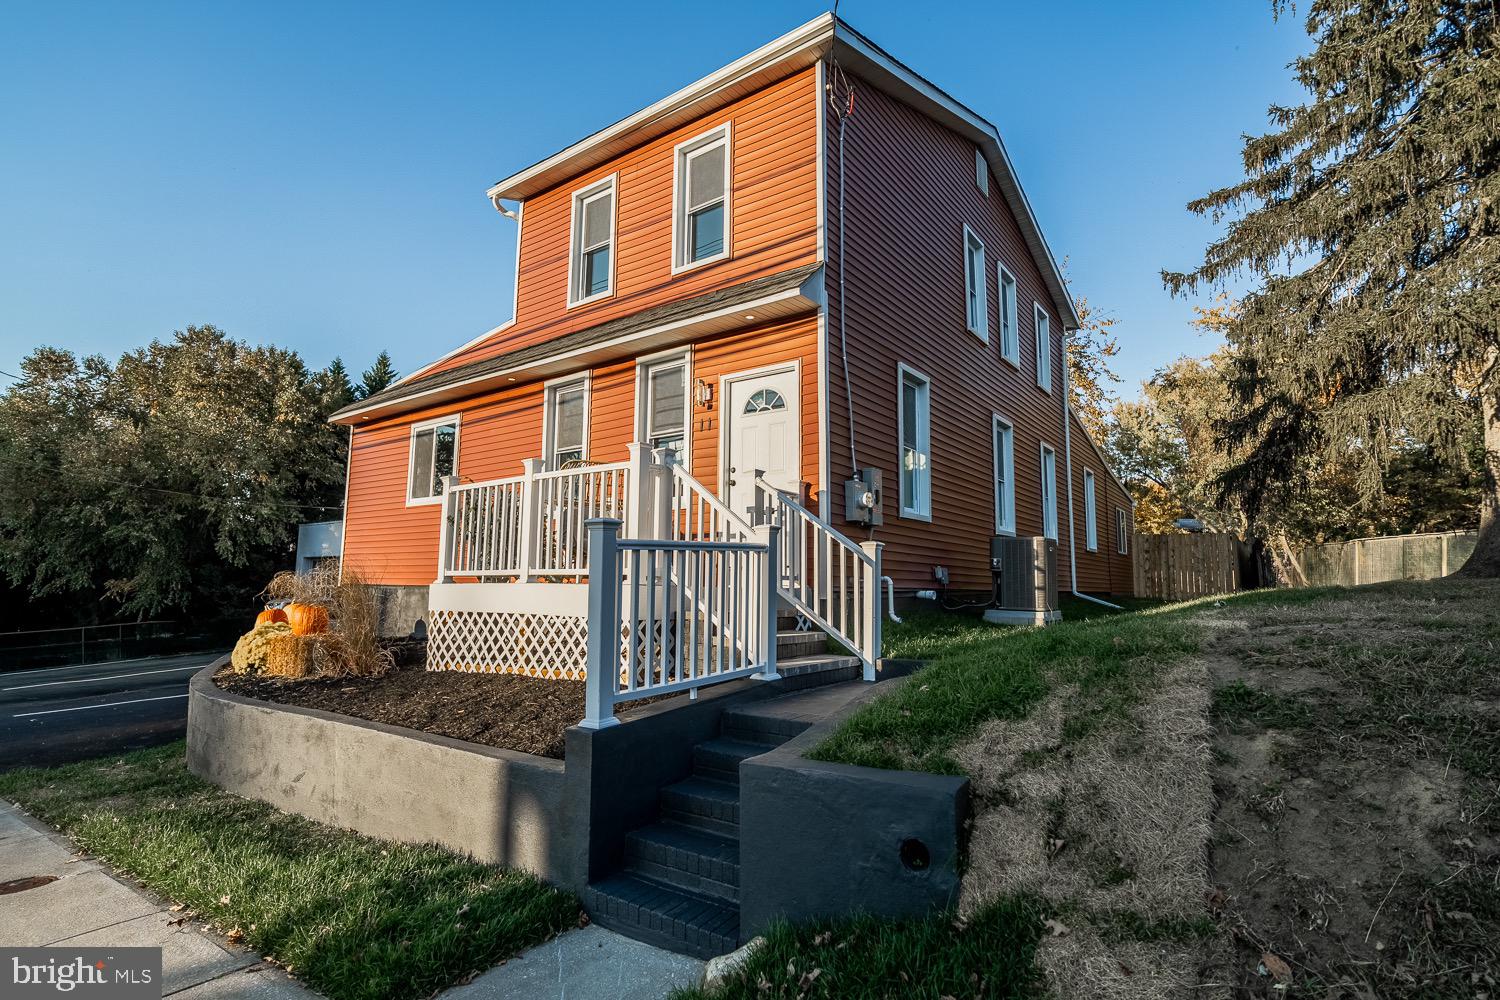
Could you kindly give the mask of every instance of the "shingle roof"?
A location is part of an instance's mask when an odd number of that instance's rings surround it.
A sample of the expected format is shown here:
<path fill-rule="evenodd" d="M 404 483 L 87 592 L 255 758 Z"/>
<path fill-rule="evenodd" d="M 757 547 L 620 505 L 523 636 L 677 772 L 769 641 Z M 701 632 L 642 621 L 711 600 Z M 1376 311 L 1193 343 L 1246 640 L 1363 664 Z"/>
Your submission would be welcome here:
<path fill-rule="evenodd" d="M 531 364 L 680 320 L 729 308 L 772 294 L 801 287 L 822 265 L 814 263 L 650 308 L 536 344 L 461 365 L 391 387 L 343 408 L 331 415 L 332 420 L 378 406 L 425 394 L 433 390 Z"/>

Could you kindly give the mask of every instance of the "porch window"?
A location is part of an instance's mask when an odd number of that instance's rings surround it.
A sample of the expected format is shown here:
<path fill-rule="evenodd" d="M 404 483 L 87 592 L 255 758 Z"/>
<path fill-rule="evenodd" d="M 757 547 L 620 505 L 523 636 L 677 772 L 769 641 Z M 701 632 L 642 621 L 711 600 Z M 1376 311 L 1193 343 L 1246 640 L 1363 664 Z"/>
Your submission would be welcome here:
<path fill-rule="evenodd" d="M 683 458 L 686 448 L 687 378 L 687 362 L 685 356 L 646 365 L 642 384 L 644 390 L 643 421 L 643 438 L 653 448 L 670 448 Z"/>
<path fill-rule="evenodd" d="M 1123 555 L 1129 554 L 1129 536 L 1127 515 L 1124 509 L 1116 508 L 1116 517 L 1117 553 Z"/>
<path fill-rule="evenodd" d="M 1000 302 L 1000 345 L 1002 358 L 1019 367 L 1019 346 L 1017 330 L 1017 285 L 1015 277 L 1001 264 L 999 270 Z"/>
<path fill-rule="evenodd" d="M 995 531 L 999 534 L 1014 534 L 1016 530 L 1015 517 L 1015 494 L 1013 448 L 1014 438 L 1013 425 L 996 414 L 993 418 L 993 448 L 995 507 Z"/>
<path fill-rule="evenodd" d="M 1094 474 L 1091 470 L 1083 469 L 1083 484 L 1085 515 L 1085 530 L 1086 550 L 1091 551 L 1098 551 L 1098 530 L 1096 512 L 1096 487 Z"/>
<path fill-rule="evenodd" d="M 1056 451 L 1044 443 L 1041 447 L 1041 469 L 1042 509 L 1044 532 L 1045 537 L 1054 540 L 1058 540 L 1058 517 L 1056 471 Z"/>
<path fill-rule="evenodd" d="M 547 409 L 545 415 L 545 438 L 544 456 L 548 470 L 560 469 L 565 463 L 583 460 L 586 456 L 587 423 L 589 386 L 586 378 L 550 385 L 547 389 Z"/>
<path fill-rule="evenodd" d="M 459 427 L 459 417 L 456 415 L 413 425 L 410 436 L 409 455 L 408 504 L 437 503 L 444 492 L 443 479 L 456 473 Z"/>
<path fill-rule="evenodd" d="M 613 292 L 613 247 L 615 236 L 615 175 L 574 193 L 573 200 L 573 223 L 569 304 L 576 305 L 607 296 Z"/>
<path fill-rule="evenodd" d="M 931 517 L 931 469 L 929 453 L 930 383 L 927 377 L 901 364 L 898 369 L 900 402 L 898 414 L 900 450 L 899 476 L 900 509 L 903 516 L 926 519 Z"/>
<path fill-rule="evenodd" d="M 984 243 L 966 224 L 964 228 L 966 301 L 966 325 L 968 330 L 984 341 L 988 342 L 988 325 L 986 292 Z"/>
<path fill-rule="evenodd" d="M 727 124 L 677 147 L 676 182 L 674 271 L 728 257 L 729 247 L 730 129 Z"/>
<path fill-rule="evenodd" d="M 1036 365 L 1036 380 L 1039 387 L 1050 393 L 1052 389 L 1052 381 L 1050 323 L 1048 315 L 1039 304 L 1034 304 Z"/>

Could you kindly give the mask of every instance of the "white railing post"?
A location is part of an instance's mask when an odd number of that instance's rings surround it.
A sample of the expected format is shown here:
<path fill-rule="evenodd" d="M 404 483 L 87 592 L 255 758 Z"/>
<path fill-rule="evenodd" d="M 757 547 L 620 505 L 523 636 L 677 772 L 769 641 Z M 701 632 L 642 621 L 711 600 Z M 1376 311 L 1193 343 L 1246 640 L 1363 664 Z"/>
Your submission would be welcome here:
<path fill-rule="evenodd" d="M 666 540 L 674 539 L 673 518 L 677 516 L 673 502 L 674 473 L 677 457 L 675 450 L 667 448 L 659 448 L 652 451 L 653 466 L 652 518 L 651 525 L 655 533 L 650 537 Z"/>
<path fill-rule="evenodd" d="M 532 572 L 536 564 L 539 521 L 542 515 L 541 507 L 538 501 L 538 487 L 536 476 L 545 468 L 542 459 L 532 458 L 523 460 L 523 478 L 521 484 L 520 509 L 520 537 L 518 549 L 517 579 L 521 582 L 532 582 Z"/>
<path fill-rule="evenodd" d="M 585 718 L 579 723 L 582 728 L 597 730 L 620 724 L 614 715 L 614 695 L 620 669 L 620 610 L 619 519 L 594 517 L 586 522 L 590 571 L 587 587 L 587 641 Z"/>
<path fill-rule="evenodd" d="M 866 541 L 859 545 L 871 562 L 866 568 L 869 575 L 865 592 L 864 648 L 861 652 L 865 661 L 864 680 L 872 682 L 876 679 L 874 667 L 881 655 L 882 647 L 883 612 L 882 561 L 884 542 Z"/>
<path fill-rule="evenodd" d="M 754 676 L 761 680 L 775 680 L 780 678 L 777 667 L 777 625 L 779 598 L 779 563 L 780 525 L 771 522 L 762 528 L 765 545 L 765 556 L 764 571 L 759 602 L 762 619 L 758 624 L 760 642 L 762 646 L 763 670 Z"/>
<path fill-rule="evenodd" d="M 652 482 L 651 451 L 645 444 L 633 442 L 627 445 L 628 461 L 627 505 L 625 523 L 625 538 L 640 539 L 650 537 L 647 533 L 652 524 L 651 515 Z"/>
<path fill-rule="evenodd" d="M 453 582 L 452 567 L 455 541 L 453 527 L 457 506 L 455 490 L 459 482 L 457 475 L 443 477 L 444 492 L 441 504 L 438 562 L 437 583 L 449 583 Z"/>

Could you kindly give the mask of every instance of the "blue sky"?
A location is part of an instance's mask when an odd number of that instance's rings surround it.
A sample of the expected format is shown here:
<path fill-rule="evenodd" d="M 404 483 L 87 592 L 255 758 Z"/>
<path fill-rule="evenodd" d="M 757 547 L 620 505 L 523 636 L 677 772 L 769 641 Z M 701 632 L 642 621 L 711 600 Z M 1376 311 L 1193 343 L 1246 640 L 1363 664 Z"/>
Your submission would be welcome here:
<path fill-rule="evenodd" d="M 488 206 L 488 184 L 663 96 L 827 9 L 822 4 L 774 0 L 749 4 L 169 4 L 9 3 L 0 48 L 0 369 L 14 373 L 20 358 L 40 343 L 114 357 L 191 323 L 213 323 L 246 340 L 292 347 L 319 366 L 339 354 L 356 373 L 384 347 L 406 372 L 509 317 L 515 229 Z M 1299 98 L 1285 65 L 1308 44 L 1297 18 L 1274 22 L 1265 0 L 923 4 L 844 0 L 839 12 L 857 28 L 998 125 L 1055 254 L 1069 258 L 1074 291 L 1117 318 L 1125 391 L 1182 352 L 1203 353 L 1212 345 L 1188 327 L 1192 306 L 1163 292 L 1158 271 L 1193 266 L 1215 229 L 1184 211 L 1186 201 L 1239 176 L 1240 134 L 1262 130 L 1267 104 Z"/>

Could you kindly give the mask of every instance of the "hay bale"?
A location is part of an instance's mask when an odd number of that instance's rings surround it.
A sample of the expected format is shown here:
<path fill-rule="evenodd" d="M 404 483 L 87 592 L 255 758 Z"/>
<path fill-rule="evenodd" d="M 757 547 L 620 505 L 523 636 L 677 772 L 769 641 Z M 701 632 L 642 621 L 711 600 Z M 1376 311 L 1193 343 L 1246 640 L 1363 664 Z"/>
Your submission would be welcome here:
<path fill-rule="evenodd" d="M 264 675 L 295 679 L 310 677 L 319 673 L 326 657 L 321 635 L 296 635 L 289 632 L 268 637 L 265 656 L 261 671 Z"/>

